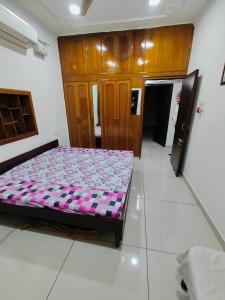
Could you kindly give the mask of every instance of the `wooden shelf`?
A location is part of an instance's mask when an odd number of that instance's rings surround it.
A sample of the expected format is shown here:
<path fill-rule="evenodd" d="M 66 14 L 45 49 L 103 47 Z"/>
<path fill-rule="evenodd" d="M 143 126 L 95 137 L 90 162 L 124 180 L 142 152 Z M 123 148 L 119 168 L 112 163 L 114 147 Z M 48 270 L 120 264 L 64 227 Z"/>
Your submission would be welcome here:
<path fill-rule="evenodd" d="M 22 139 L 38 134 L 37 126 L 33 108 L 31 93 L 30 92 L 14 90 L 0 89 L 0 145 L 13 142 Z"/>
<path fill-rule="evenodd" d="M 3 120 L 3 125 L 5 126 L 17 124 L 18 122 L 19 121 L 5 122 Z"/>
<path fill-rule="evenodd" d="M 0 109 L 13 110 L 19 110 L 22 108 L 18 107 L 10 107 L 4 106 L 0 106 Z"/>

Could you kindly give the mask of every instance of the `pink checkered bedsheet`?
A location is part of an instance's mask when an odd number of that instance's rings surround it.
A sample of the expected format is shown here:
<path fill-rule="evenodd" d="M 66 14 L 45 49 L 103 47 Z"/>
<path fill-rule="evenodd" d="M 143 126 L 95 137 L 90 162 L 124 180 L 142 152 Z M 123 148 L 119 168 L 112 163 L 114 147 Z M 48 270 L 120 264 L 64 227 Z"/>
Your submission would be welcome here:
<path fill-rule="evenodd" d="M 20 165 L 0 176 L 0 198 L 3 203 L 23 206 L 36 207 L 45 207 L 69 213 L 77 213 L 103 216 L 112 218 L 121 219 L 125 205 L 126 195 L 131 177 L 133 166 L 133 153 L 129 151 L 119 151 L 96 149 L 91 149 L 64 147 L 57 147 L 38 156 Z"/>

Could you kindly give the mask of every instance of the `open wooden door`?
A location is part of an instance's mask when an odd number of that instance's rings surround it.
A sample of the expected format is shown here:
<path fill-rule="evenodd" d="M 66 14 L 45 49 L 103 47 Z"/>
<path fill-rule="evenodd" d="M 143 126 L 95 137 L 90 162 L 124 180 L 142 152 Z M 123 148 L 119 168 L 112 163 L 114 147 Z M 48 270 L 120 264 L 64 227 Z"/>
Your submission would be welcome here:
<path fill-rule="evenodd" d="M 173 144 L 172 148 L 171 161 L 173 168 L 175 172 L 176 176 L 179 176 L 181 171 L 185 151 L 189 132 L 190 128 L 191 119 L 194 105 L 196 92 L 197 88 L 199 70 L 196 70 L 187 76 L 183 81 L 180 99 L 179 109 L 178 113 L 177 120 L 175 127 L 175 132 Z"/>

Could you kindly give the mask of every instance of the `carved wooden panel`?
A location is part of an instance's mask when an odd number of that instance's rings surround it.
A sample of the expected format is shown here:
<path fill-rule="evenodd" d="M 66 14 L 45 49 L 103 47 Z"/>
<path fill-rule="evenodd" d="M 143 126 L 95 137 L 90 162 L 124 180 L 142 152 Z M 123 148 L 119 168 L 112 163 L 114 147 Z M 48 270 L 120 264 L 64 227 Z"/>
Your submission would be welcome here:
<path fill-rule="evenodd" d="M 193 33 L 193 26 L 182 25 L 184 26 L 172 26 L 156 28 L 147 31 L 146 45 L 150 45 L 148 49 L 146 49 L 146 54 L 145 71 L 158 72 L 169 72 L 173 73 L 177 71 L 182 71 L 185 73 L 188 67 L 189 58 L 191 49 L 191 45 Z"/>
<path fill-rule="evenodd" d="M 136 73 L 144 72 L 145 58 L 145 46 L 146 34 L 145 30 L 137 30 L 132 32 L 132 63 L 131 72 Z"/>
<path fill-rule="evenodd" d="M 68 123 L 69 127 L 71 145 L 78 147 L 93 147 L 92 113 L 92 112 L 89 94 L 89 86 L 87 82 L 75 82 L 73 83 L 69 83 L 64 85 L 66 103 Z"/>
<path fill-rule="evenodd" d="M 119 142 L 118 149 L 124 150 L 128 150 L 129 148 L 129 129 L 130 109 L 130 105 L 131 99 L 130 101 L 131 95 L 131 88 L 130 81 L 118 81 L 117 84 L 117 91 L 118 113 L 117 113 L 119 120 Z"/>
<path fill-rule="evenodd" d="M 157 76 L 162 76 L 186 74 L 188 65 L 191 48 L 191 44 L 193 35 L 193 25 L 187 24 L 185 25 L 168 26 L 143 30 L 139 30 L 93 34 L 69 37 L 63 37 L 59 38 L 59 49 L 63 75 L 88 74 L 136 74 L 145 72 L 146 74 L 157 73 Z"/>
<path fill-rule="evenodd" d="M 87 73 L 91 74 L 100 73 L 102 72 L 102 39 L 101 35 L 97 34 L 93 34 L 95 35 L 88 35 L 86 38 L 87 58 Z"/>

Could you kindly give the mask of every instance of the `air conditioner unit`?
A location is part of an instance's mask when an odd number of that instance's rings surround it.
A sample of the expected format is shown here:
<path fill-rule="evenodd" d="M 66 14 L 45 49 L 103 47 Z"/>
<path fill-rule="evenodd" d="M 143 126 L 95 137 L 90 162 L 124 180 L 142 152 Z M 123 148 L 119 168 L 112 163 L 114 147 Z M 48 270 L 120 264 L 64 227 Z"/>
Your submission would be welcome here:
<path fill-rule="evenodd" d="M 0 3 L 0 38 L 4 39 L 12 43 L 24 48 L 33 48 L 35 44 L 39 43 L 38 42 L 38 35 L 36 31 L 32 26 L 2 5 Z"/>

